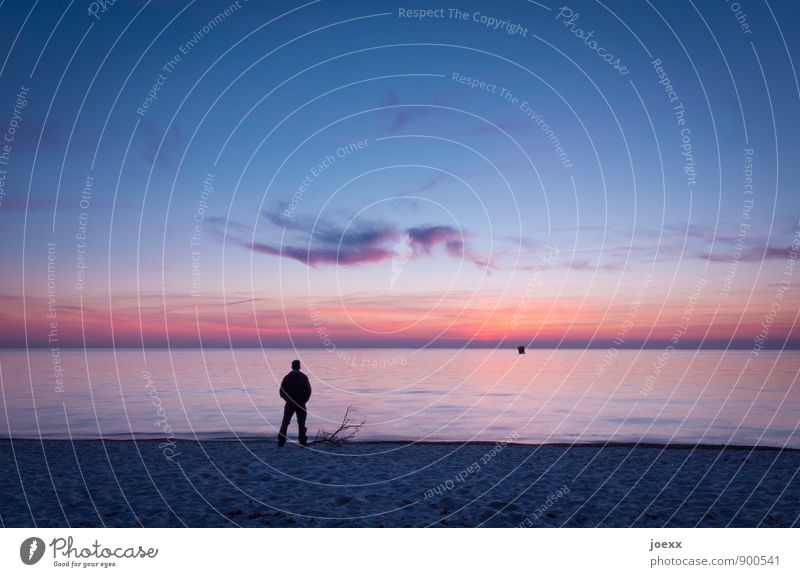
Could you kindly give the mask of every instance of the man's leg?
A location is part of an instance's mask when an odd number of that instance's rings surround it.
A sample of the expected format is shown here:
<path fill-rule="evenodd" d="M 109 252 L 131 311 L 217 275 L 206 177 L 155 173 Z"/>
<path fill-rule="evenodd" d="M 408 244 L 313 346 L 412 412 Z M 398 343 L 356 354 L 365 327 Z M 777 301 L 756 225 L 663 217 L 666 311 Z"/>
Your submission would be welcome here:
<path fill-rule="evenodd" d="M 282 447 L 286 442 L 286 434 L 292 417 L 295 409 L 291 403 L 287 402 L 285 405 L 283 418 L 279 433 L 278 445 Z"/>
<path fill-rule="evenodd" d="M 307 446 L 307 434 L 306 423 L 307 411 L 305 406 L 297 406 L 296 410 L 297 416 L 297 420 L 299 432 L 299 441 L 302 446 Z"/>

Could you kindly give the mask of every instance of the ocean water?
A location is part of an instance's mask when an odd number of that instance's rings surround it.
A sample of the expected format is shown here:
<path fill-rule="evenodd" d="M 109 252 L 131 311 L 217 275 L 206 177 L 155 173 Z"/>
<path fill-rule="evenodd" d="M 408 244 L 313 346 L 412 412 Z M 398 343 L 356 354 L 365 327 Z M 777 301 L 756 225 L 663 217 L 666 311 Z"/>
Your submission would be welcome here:
<path fill-rule="evenodd" d="M 348 405 L 354 408 L 354 420 L 367 419 L 357 440 L 496 441 L 506 439 L 522 442 L 694 442 L 800 447 L 800 351 L 763 351 L 756 357 L 748 351 L 619 351 L 614 357 L 606 350 L 534 350 L 519 356 L 515 350 L 455 349 L 421 350 L 402 349 L 324 350 L 152 350 L 65 350 L 55 359 L 49 350 L 8 350 L 0 352 L 0 437 L 86 438 L 151 437 L 201 438 L 274 437 L 283 411 L 277 388 L 293 358 L 300 358 L 313 386 L 307 426 L 312 437 L 317 428 L 335 429 Z"/>

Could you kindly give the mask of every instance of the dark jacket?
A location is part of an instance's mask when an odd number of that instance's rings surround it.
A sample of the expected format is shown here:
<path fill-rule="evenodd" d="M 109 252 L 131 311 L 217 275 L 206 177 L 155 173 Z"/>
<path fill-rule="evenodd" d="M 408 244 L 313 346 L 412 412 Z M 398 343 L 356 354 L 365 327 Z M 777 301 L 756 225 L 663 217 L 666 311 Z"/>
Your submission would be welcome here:
<path fill-rule="evenodd" d="M 299 405 L 304 405 L 309 400 L 312 391 L 308 377 L 299 370 L 293 370 L 283 378 L 280 390 L 280 396 L 288 402 L 292 402 Z"/>

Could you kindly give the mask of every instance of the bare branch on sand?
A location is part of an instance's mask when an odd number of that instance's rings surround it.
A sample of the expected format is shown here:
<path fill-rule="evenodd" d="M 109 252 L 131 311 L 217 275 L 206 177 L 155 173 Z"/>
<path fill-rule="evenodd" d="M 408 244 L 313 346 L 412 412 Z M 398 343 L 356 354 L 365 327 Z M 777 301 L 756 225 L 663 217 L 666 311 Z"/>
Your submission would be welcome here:
<path fill-rule="evenodd" d="M 331 432 L 321 429 L 318 430 L 314 439 L 308 444 L 324 443 L 328 443 L 336 445 L 340 445 L 354 438 L 355 436 L 366 423 L 366 418 L 362 418 L 360 422 L 354 422 L 352 415 L 356 410 L 351 406 L 348 406 L 344 415 L 341 423 L 337 429 Z"/>

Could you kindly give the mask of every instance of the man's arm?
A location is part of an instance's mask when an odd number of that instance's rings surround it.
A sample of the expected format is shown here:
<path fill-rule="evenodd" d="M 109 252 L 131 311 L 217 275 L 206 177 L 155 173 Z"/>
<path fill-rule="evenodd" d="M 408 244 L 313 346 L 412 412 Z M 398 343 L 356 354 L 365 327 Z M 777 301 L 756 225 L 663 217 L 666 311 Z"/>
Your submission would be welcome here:
<path fill-rule="evenodd" d="M 312 393 L 312 389 L 308 378 L 305 374 L 304 376 L 305 386 L 305 395 L 306 403 L 310 398 Z"/>
<path fill-rule="evenodd" d="M 285 376 L 282 381 L 279 391 L 279 393 L 280 397 L 284 400 L 288 400 L 286 396 L 285 390 L 286 380 L 287 382 L 287 377 Z"/>

